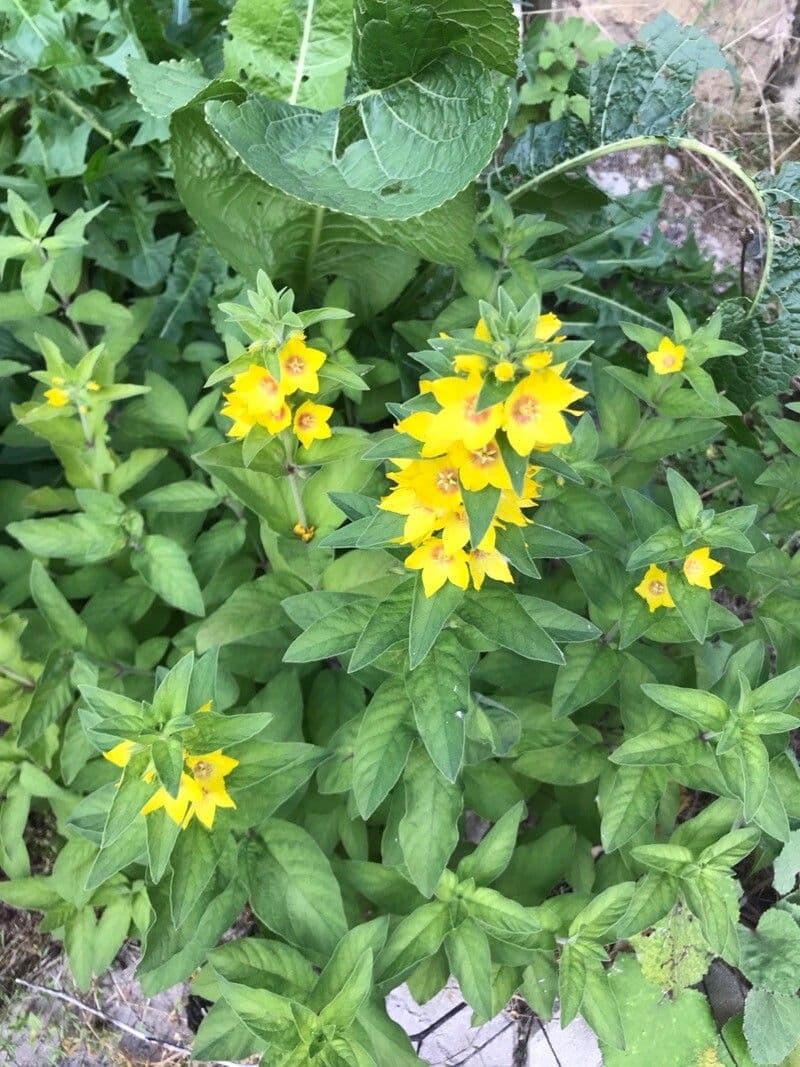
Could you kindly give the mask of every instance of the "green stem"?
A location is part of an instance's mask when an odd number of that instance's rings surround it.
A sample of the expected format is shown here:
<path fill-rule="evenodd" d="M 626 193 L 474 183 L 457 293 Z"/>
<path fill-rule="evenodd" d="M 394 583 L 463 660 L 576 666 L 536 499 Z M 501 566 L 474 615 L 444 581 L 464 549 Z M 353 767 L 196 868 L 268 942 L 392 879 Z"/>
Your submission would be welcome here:
<path fill-rule="evenodd" d="M 304 529 L 308 529 L 308 521 L 302 499 L 300 488 L 300 482 L 294 462 L 294 458 L 291 448 L 284 437 L 282 441 L 287 461 L 286 474 L 296 511 L 298 522 Z"/>
<path fill-rule="evenodd" d="M 651 147 L 664 147 L 698 153 L 713 161 L 736 177 L 750 193 L 761 215 L 765 233 L 765 250 L 762 274 L 748 313 L 750 317 L 763 296 L 769 277 L 774 253 L 775 235 L 768 216 L 765 200 L 756 184 L 737 162 L 715 148 L 692 138 L 669 138 L 653 135 L 643 135 L 617 141 L 594 148 L 562 162 L 532 177 L 508 193 L 507 200 L 512 202 L 552 178 L 569 171 L 586 166 L 605 156 L 623 151 Z"/>
<path fill-rule="evenodd" d="M 61 89 L 48 87 L 61 103 L 88 124 L 99 134 L 117 149 L 124 151 L 129 147 L 121 140 L 115 137 L 112 131 L 101 123 L 88 109 L 73 99 Z"/>
<path fill-rule="evenodd" d="M 33 691 L 36 687 L 36 681 L 33 679 L 19 673 L 4 665 L 0 665 L 0 674 L 21 687 L 26 690 Z"/>

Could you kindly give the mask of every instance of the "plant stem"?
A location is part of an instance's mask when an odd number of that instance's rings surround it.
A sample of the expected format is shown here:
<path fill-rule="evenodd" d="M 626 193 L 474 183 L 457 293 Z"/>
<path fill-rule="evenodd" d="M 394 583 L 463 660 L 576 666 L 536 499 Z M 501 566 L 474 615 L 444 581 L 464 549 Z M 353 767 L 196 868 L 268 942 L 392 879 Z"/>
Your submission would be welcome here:
<path fill-rule="evenodd" d="M 36 681 L 28 676 L 23 675 L 4 665 L 0 665 L 0 674 L 18 685 L 22 688 L 27 690 L 32 691 L 36 688 Z"/>
<path fill-rule="evenodd" d="M 308 529 L 308 521 L 302 499 L 300 488 L 300 481 L 294 461 L 291 447 L 284 437 L 282 441 L 286 457 L 286 474 L 296 511 L 298 522 L 304 529 Z"/>
<path fill-rule="evenodd" d="M 127 145 L 120 139 L 115 137 L 112 131 L 104 125 L 88 110 L 62 90 L 48 87 L 50 92 L 58 98 L 60 102 L 94 129 L 99 134 L 117 149 L 123 151 L 127 150 Z"/>
<path fill-rule="evenodd" d="M 571 170 L 587 166 L 599 158 L 623 151 L 651 147 L 665 147 L 697 153 L 706 157 L 738 178 L 750 193 L 762 217 L 762 222 L 765 232 L 765 246 L 764 261 L 760 280 L 751 302 L 747 317 L 751 316 L 762 298 L 768 282 L 774 253 L 775 237 L 773 228 L 769 220 L 766 204 L 761 192 L 755 183 L 737 162 L 715 148 L 691 138 L 669 138 L 653 135 L 643 135 L 613 142 L 594 148 L 562 162 L 530 178 L 508 193 L 507 200 L 512 202 L 550 179 Z"/>

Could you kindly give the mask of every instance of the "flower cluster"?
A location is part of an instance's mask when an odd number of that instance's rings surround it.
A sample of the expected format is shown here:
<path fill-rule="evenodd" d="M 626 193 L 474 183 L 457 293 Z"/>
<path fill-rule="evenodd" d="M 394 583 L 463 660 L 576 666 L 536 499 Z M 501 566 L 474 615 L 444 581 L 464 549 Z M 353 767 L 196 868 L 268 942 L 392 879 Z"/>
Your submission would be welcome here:
<path fill-rule="evenodd" d="M 651 613 L 660 607 L 674 608 L 675 604 L 669 590 L 667 573 L 653 563 L 648 569 L 641 582 L 635 589 L 636 593 L 645 600 Z M 709 547 L 702 547 L 690 553 L 684 561 L 682 568 L 685 578 L 690 585 L 710 590 L 712 577 L 723 569 L 723 564 L 711 557 Z"/>
<path fill-rule="evenodd" d="M 432 596 L 449 581 L 460 588 L 481 588 L 486 577 L 512 583 L 508 561 L 496 547 L 497 532 L 509 525 L 523 527 L 531 521 L 526 512 L 533 507 L 540 490 L 535 477 L 539 469 L 527 462 L 532 452 L 571 442 L 571 433 L 564 415 L 585 393 L 564 376 L 565 364 L 553 364 L 553 349 L 565 339 L 557 335 L 562 323 L 553 313 L 537 317 L 531 344 L 543 346 L 516 355 L 502 339 L 495 338 L 482 318 L 473 334 L 493 355 L 456 354 L 451 362 L 455 374 L 421 382 L 420 396 L 433 399 L 432 410 L 415 410 L 397 424 L 397 430 L 419 442 L 419 458 L 393 458 L 394 471 L 387 475 L 396 485 L 380 502 L 381 509 L 406 517 L 399 543 L 413 546 L 404 563 L 410 569 L 421 570 L 425 595 Z M 481 523 L 482 537 L 474 544 L 465 494 L 479 494 L 491 489 L 491 514 Z"/>
<path fill-rule="evenodd" d="M 212 829 L 217 808 L 235 808 L 236 804 L 227 792 L 225 778 L 240 763 L 237 759 L 223 754 L 222 749 L 209 753 L 194 756 L 184 752 L 184 764 L 188 771 L 182 771 L 177 795 L 173 796 L 162 785 L 141 809 L 141 814 L 146 815 L 162 808 L 175 823 L 185 829 L 194 817 L 208 829 Z M 126 739 L 104 754 L 105 758 L 118 767 L 126 767 L 138 747 L 135 742 Z M 146 782 L 154 782 L 156 771 L 151 767 L 145 771 L 143 777 Z"/>
<path fill-rule="evenodd" d="M 275 436 L 290 427 L 301 444 L 307 448 L 316 440 L 329 438 L 332 432 L 328 423 L 333 411 L 332 407 L 306 399 L 293 408 L 287 399 L 299 393 L 314 395 L 320 391 L 318 372 L 326 358 L 326 353 L 307 345 L 302 332 L 297 332 L 288 338 L 278 352 L 276 375 L 263 364 L 254 362 L 244 371 L 234 376 L 231 389 L 225 396 L 227 403 L 221 413 L 234 421 L 227 435 L 239 439 L 246 437 L 254 426 L 259 426 Z M 265 342 L 257 341 L 250 345 L 248 352 L 255 356 L 264 350 Z"/>

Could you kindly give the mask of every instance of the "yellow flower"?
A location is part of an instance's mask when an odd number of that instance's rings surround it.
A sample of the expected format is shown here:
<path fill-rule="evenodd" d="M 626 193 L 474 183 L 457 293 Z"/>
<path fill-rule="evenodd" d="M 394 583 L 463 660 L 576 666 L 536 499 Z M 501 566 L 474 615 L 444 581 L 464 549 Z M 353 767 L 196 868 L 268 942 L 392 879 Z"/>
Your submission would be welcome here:
<path fill-rule="evenodd" d="M 284 400 L 284 394 L 280 384 L 263 366 L 251 364 L 246 371 L 234 376 L 231 391 L 224 396 L 227 402 L 221 413 L 234 421 L 227 436 L 242 438 L 256 425 L 260 425 L 275 435 L 291 424 L 291 412 Z"/>
<path fill-rule="evenodd" d="M 483 380 L 478 375 L 471 375 L 466 379 L 455 377 L 447 377 L 427 383 L 427 391 L 431 392 L 441 407 L 427 425 L 425 445 L 422 454 L 433 454 L 448 449 L 455 443 L 462 443 L 470 450 L 479 449 L 493 439 L 503 417 L 502 405 L 496 404 L 482 410 L 477 410 L 477 403 Z"/>
<path fill-rule="evenodd" d="M 467 589 L 469 582 L 468 557 L 461 548 L 450 554 L 446 552 L 443 542 L 436 538 L 430 538 L 411 553 L 405 560 L 405 566 L 410 569 L 421 570 L 424 592 L 427 597 L 431 597 L 449 581 L 461 589 Z"/>
<path fill-rule="evenodd" d="M 194 779 L 185 773 L 182 773 L 177 797 L 173 797 L 164 787 L 160 787 L 153 796 L 141 809 L 141 814 L 145 816 L 163 807 L 170 819 L 181 826 L 186 826 L 192 817 L 187 814 L 191 803 L 199 796 Z"/>
<path fill-rule="evenodd" d="M 518 384 L 504 405 L 503 428 L 508 436 L 509 443 L 519 455 L 526 456 L 534 449 L 569 443 L 572 436 L 561 412 L 586 394 L 558 374 L 556 369 L 547 368 L 532 372 Z"/>
<path fill-rule="evenodd" d="M 555 337 L 562 325 L 562 321 L 554 313 L 550 312 L 539 316 L 535 330 L 535 336 L 538 341 L 545 342 Z M 561 338 L 556 338 L 557 343 Z"/>
<path fill-rule="evenodd" d="M 495 531 L 492 527 L 487 533 L 479 547 L 469 553 L 468 566 L 474 587 L 479 590 L 482 586 L 486 577 L 506 583 L 513 583 L 513 577 L 510 571 L 507 560 L 495 548 Z"/>
<path fill-rule="evenodd" d="M 305 401 L 296 409 L 293 425 L 293 431 L 304 447 L 309 448 L 313 441 L 330 438 L 333 434 L 328 422 L 335 409 L 327 405 L 317 404 L 311 401 Z"/>
<path fill-rule="evenodd" d="M 62 388 L 55 386 L 45 391 L 44 396 L 46 398 L 48 405 L 58 408 L 65 406 L 70 402 L 70 398 L 69 393 Z"/>
<path fill-rule="evenodd" d="M 200 796 L 193 801 L 188 817 L 196 816 L 201 823 L 209 829 L 212 828 L 216 807 L 235 808 L 236 804 L 227 792 L 224 779 L 240 763 L 237 759 L 224 755 L 220 749 L 208 754 L 187 757 L 186 762 L 191 770 Z"/>
<path fill-rule="evenodd" d="M 508 382 L 514 380 L 516 373 L 516 367 L 511 361 L 503 360 L 494 365 L 493 371 L 495 378 L 500 382 Z"/>
<path fill-rule="evenodd" d="M 313 539 L 317 528 L 313 526 L 305 526 L 299 522 L 293 527 L 293 533 L 304 542 L 307 543 Z"/>
<path fill-rule="evenodd" d="M 101 390 L 101 385 L 94 380 L 90 380 L 85 387 L 91 392 L 97 392 Z"/>
<path fill-rule="evenodd" d="M 208 829 L 212 828 L 217 807 L 236 808 L 235 803 L 227 792 L 224 779 L 240 763 L 235 758 L 223 755 L 221 749 L 211 753 L 195 756 L 187 756 L 185 761 L 192 774 L 182 773 L 177 797 L 172 797 L 163 786 L 156 793 L 142 808 L 142 814 L 146 815 L 163 807 L 169 817 L 184 829 L 194 816 Z"/>
<path fill-rule="evenodd" d="M 450 453 L 459 470 L 460 479 L 464 489 L 471 491 L 479 491 L 490 485 L 505 490 L 511 490 L 510 477 L 501 456 L 499 448 L 495 440 L 491 440 L 480 449 L 470 450 L 459 444 Z"/>
<path fill-rule="evenodd" d="M 689 554 L 683 564 L 683 571 L 688 582 L 692 585 L 711 590 L 711 577 L 723 569 L 723 564 L 710 557 L 710 547 L 702 547 Z"/>
<path fill-rule="evenodd" d="M 647 352 L 647 359 L 653 367 L 657 375 L 664 375 L 678 372 L 683 368 L 686 352 L 685 345 L 675 343 L 669 338 L 664 335 L 658 346 L 658 350 Z"/>
<path fill-rule="evenodd" d="M 134 742 L 125 739 L 110 750 L 103 753 L 104 758 L 116 766 L 123 768 L 128 764 L 133 753 L 135 746 Z"/>
<path fill-rule="evenodd" d="M 407 516 L 402 541 L 413 544 L 426 538 L 463 506 L 458 467 L 452 459 L 446 456 L 441 458 L 410 461 L 398 461 L 399 470 L 388 474 L 389 478 L 397 483 L 397 487 L 381 501 L 379 506 L 384 510 Z"/>
<path fill-rule="evenodd" d="M 317 393 L 319 389 L 318 371 L 327 358 L 324 352 L 306 345 L 302 334 L 297 334 L 288 339 L 281 349 L 279 356 L 281 371 L 281 384 L 284 394 L 289 395 L 298 390 L 308 393 Z"/>
<path fill-rule="evenodd" d="M 650 565 L 642 581 L 635 589 L 636 593 L 646 601 L 651 613 L 660 607 L 674 608 L 675 604 L 669 592 L 666 573 L 655 565 Z"/>

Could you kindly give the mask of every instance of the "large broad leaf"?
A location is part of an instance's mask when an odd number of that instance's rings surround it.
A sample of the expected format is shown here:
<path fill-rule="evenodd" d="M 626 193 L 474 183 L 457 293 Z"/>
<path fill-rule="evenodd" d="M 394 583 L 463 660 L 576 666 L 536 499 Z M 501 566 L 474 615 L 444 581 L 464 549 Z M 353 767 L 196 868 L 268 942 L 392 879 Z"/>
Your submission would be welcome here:
<path fill-rule="evenodd" d="M 207 104 L 206 115 L 211 125 L 254 173 L 291 196 L 348 214 L 389 219 L 405 219 L 437 207 L 463 189 L 487 163 L 501 136 L 508 105 L 507 91 L 494 72 L 515 73 L 517 42 L 512 5 L 506 0 L 475 6 L 459 0 L 360 0 L 355 9 L 352 64 L 349 76 L 350 92 L 342 108 L 321 112 L 298 106 L 304 67 L 315 23 L 314 7 L 309 0 L 288 104 L 264 97 L 252 97 L 240 105 L 229 102 Z"/>
<path fill-rule="evenodd" d="M 422 217 L 402 222 L 385 223 L 374 219 L 362 219 L 314 207 L 267 185 L 226 148 L 206 123 L 202 98 L 174 114 L 172 122 L 172 153 L 177 188 L 186 208 L 224 258 L 239 272 L 252 279 L 260 268 L 313 299 L 322 296 L 329 275 L 335 272 L 349 287 L 355 311 L 363 315 L 387 305 L 403 288 L 414 272 L 418 255 L 439 262 L 458 262 L 466 259 L 473 226 L 474 200 L 471 188 Z M 206 95 L 233 93 L 244 99 L 234 86 L 210 88 Z"/>
<path fill-rule="evenodd" d="M 321 113 L 256 96 L 237 106 L 233 101 L 213 101 L 206 105 L 206 116 L 214 130 L 254 173 L 270 184 L 307 202 L 350 214 L 386 219 L 405 219 L 433 209 L 463 190 L 489 160 L 502 134 L 507 108 L 507 92 L 482 65 L 463 57 L 447 53 L 420 72 L 413 71 L 386 88 L 370 89 L 340 110 Z"/>
<path fill-rule="evenodd" d="M 250 88 L 274 99 L 286 99 L 321 111 L 339 105 L 343 100 L 347 71 L 350 61 L 353 0 L 259 0 L 237 0 L 228 22 L 230 38 L 224 45 L 225 74 L 233 79 L 246 79 Z"/>

